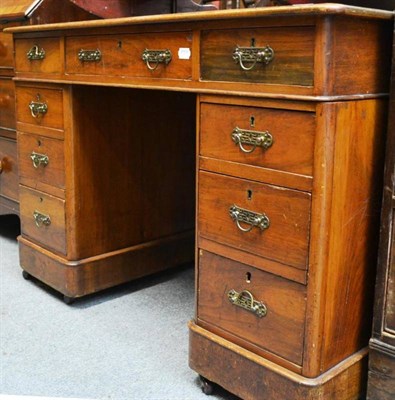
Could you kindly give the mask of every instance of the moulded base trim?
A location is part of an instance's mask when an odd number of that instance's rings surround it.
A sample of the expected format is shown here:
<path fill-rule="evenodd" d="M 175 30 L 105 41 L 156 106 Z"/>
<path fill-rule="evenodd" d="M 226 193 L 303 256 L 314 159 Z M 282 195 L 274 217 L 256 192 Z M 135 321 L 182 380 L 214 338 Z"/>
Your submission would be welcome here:
<path fill-rule="evenodd" d="M 127 248 L 76 261 L 70 261 L 39 246 L 20 236 L 19 241 L 20 265 L 29 274 L 68 297 L 73 298 L 79 297 L 111 287 L 157 272 L 192 261 L 194 254 L 194 232 L 192 231 L 152 241 Z"/>

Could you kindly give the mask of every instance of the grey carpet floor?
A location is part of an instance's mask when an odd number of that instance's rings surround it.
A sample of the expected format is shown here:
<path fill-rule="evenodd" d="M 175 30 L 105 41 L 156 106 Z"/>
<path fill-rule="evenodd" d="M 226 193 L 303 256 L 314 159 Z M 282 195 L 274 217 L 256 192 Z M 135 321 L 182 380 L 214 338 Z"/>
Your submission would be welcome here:
<path fill-rule="evenodd" d="M 211 398 L 202 393 L 196 373 L 188 368 L 188 336 L 187 323 L 194 313 L 194 274 L 192 266 L 186 266 L 129 283 L 79 300 L 70 306 L 64 304 L 60 295 L 37 281 L 25 281 L 22 277 L 18 259 L 18 246 L 16 240 L 19 228 L 19 219 L 13 216 L 1 216 L 0 221 L 0 293 L 1 315 L 0 319 L 1 359 L 0 393 L 8 395 L 95 399 L 184 400 L 214 399 L 235 400 L 234 396 L 218 387 Z"/>

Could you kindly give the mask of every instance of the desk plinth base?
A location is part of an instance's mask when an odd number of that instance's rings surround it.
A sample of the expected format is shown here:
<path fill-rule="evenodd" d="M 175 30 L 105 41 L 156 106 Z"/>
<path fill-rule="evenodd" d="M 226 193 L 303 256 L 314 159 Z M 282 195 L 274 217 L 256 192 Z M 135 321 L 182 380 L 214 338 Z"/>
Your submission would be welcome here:
<path fill-rule="evenodd" d="M 303 377 L 240 347 L 198 326 L 192 320 L 189 324 L 190 335 L 189 352 L 189 366 L 203 377 L 210 381 L 215 383 L 245 400 L 282 400 L 286 399 L 299 400 L 347 400 L 363 398 L 366 389 L 367 349 L 361 350 L 317 378 L 311 379 Z"/>
<path fill-rule="evenodd" d="M 69 298 L 76 298 L 86 295 L 151 274 L 192 261 L 194 252 L 194 233 L 192 231 L 156 240 L 100 255 L 76 261 L 70 261 L 39 246 L 20 236 L 19 242 L 20 265 L 24 271 L 58 291 Z"/>

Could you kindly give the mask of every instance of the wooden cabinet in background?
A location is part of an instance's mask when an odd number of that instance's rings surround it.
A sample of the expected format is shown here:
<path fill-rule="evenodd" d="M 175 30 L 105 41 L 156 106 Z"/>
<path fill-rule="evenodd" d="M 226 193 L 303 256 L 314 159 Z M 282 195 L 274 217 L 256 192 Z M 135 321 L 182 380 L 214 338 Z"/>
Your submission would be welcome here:
<path fill-rule="evenodd" d="M 390 100 L 390 108 L 386 154 L 381 225 L 380 245 L 375 295 L 375 302 L 372 337 L 369 344 L 369 363 L 368 400 L 391 400 L 395 398 L 395 57 L 393 52 L 392 74 Z M 392 48 L 395 48 L 395 40 Z"/>
<path fill-rule="evenodd" d="M 72 2 L 68 0 L 0 0 L 0 7 L 0 214 L 19 214 L 18 177 L 18 166 L 16 160 L 16 131 L 15 108 L 15 89 L 12 79 L 14 75 L 14 48 L 12 36 L 2 31 L 9 27 L 40 24 L 55 22 L 92 19 L 98 18 L 89 12 L 77 6 Z M 26 57 L 17 57 L 15 61 L 26 60 Z M 27 59 L 25 68 L 32 67 Z M 25 54 L 30 48 L 25 50 Z"/>

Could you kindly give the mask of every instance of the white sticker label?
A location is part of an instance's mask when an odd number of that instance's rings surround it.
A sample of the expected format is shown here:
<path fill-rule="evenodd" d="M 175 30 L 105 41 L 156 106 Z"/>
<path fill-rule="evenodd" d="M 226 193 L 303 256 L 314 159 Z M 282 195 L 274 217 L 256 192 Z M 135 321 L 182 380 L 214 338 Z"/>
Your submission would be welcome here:
<path fill-rule="evenodd" d="M 189 60 L 191 56 L 191 52 L 190 48 L 179 48 L 178 53 L 178 58 L 181 60 Z"/>

